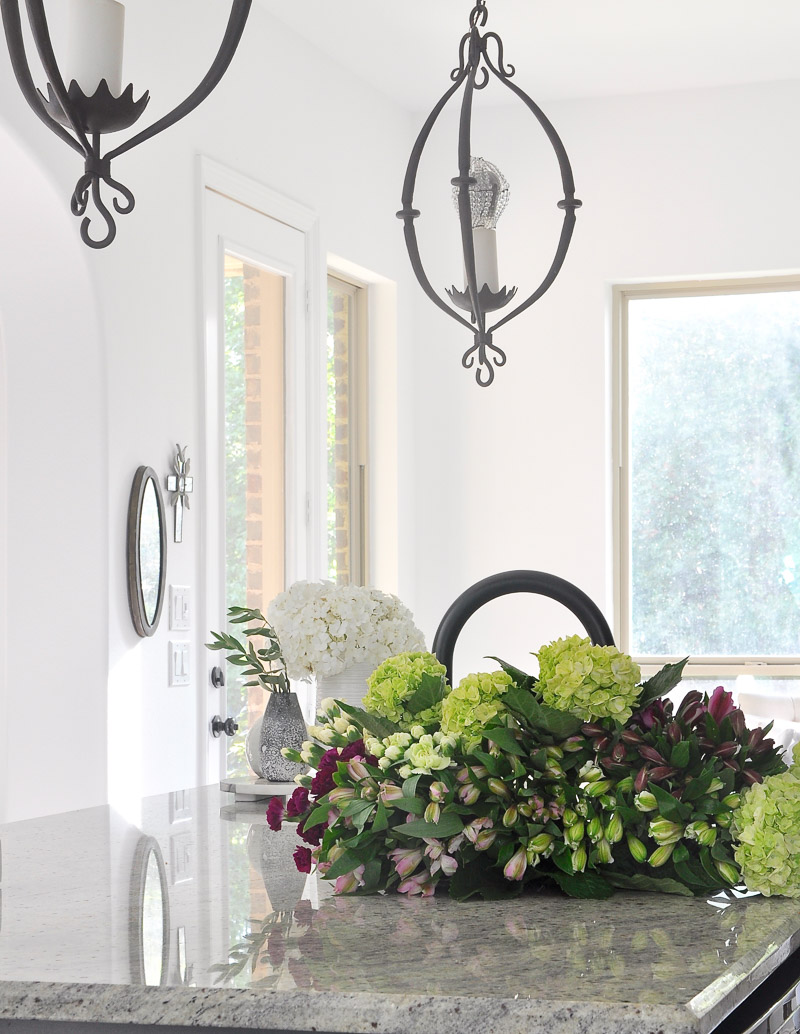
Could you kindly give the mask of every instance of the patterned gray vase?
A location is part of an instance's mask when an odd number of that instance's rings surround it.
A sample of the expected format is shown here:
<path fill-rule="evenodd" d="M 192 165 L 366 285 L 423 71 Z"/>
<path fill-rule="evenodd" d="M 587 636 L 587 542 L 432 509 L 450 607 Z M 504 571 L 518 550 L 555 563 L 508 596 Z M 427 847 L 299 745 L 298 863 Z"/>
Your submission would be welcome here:
<path fill-rule="evenodd" d="M 297 694 L 293 693 L 271 693 L 264 714 L 248 735 L 246 747 L 248 760 L 256 775 L 273 782 L 288 782 L 308 770 L 306 765 L 289 761 L 281 753 L 281 747 L 291 747 L 299 750 L 308 736 Z"/>

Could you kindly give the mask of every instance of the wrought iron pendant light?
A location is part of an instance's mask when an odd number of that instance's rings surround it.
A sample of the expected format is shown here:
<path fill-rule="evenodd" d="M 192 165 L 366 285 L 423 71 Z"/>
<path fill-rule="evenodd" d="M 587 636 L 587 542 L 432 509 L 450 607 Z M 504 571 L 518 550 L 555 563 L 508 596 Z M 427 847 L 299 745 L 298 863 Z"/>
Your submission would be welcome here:
<path fill-rule="evenodd" d="M 493 341 L 493 333 L 535 303 L 554 282 L 566 257 L 581 200 L 577 200 L 569 158 L 555 129 L 535 102 L 513 82 L 515 66 L 505 63 L 503 44 L 496 32 L 480 33 L 488 18 L 486 0 L 478 0 L 470 15 L 470 28 L 461 41 L 458 67 L 451 72 L 452 84 L 433 109 L 416 140 L 406 172 L 401 209 L 396 215 L 404 222 L 405 240 L 415 275 L 431 301 L 474 334 L 474 343 L 461 357 L 464 368 L 474 368 L 478 385 L 487 386 L 494 381 L 495 368 L 506 364 L 506 355 Z M 508 185 L 497 167 L 482 158 L 473 157 L 471 133 L 474 92 L 485 88 L 493 76 L 525 104 L 546 134 L 558 160 L 564 196 L 557 206 L 565 212 L 556 254 L 544 279 L 530 295 L 494 324 L 487 327 L 487 314 L 505 308 L 517 294 L 517 287 L 501 287 L 496 276 L 495 224 L 508 200 Z M 413 205 L 419 163 L 433 126 L 450 99 L 463 87 L 458 140 L 458 176 L 451 181 L 459 218 L 466 284 L 464 292 L 454 286 L 446 291 L 453 305 L 470 313 L 470 322 L 443 299 L 432 286 L 422 264 L 414 221 L 422 214 Z"/>
<path fill-rule="evenodd" d="M 80 233 L 88 247 L 99 249 L 111 244 L 117 233 L 114 217 L 102 197 L 101 183 L 114 191 L 113 207 L 116 214 L 125 215 L 133 210 L 135 202 L 132 192 L 111 176 L 111 161 L 175 124 L 202 103 L 217 85 L 229 66 L 238 46 L 253 0 L 234 0 L 222 43 L 210 69 L 196 89 L 169 113 L 125 142 L 102 154 L 102 134 L 128 129 L 140 118 L 149 100 L 149 92 L 134 100 L 132 83 L 123 92 L 105 78 L 95 80 L 91 92 L 73 78 L 67 86 L 56 59 L 42 0 L 25 0 L 28 20 L 38 54 L 48 79 L 46 98 L 35 86 L 26 52 L 21 22 L 20 0 L 0 0 L 4 29 L 15 76 L 25 98 L 38 117 L 60 138 L 81 155 L 85 165 L 71 199 L 71 211 L 82 219 Z M 108 13 L 108 7 L 121 9 L 121 5 L 107 0 L 93 0 L 107 5 L 90 12 L 86 24 L 87 32 L 97 33 L 100 17 Z M 101 237 L 90 236 L 91 217 L 86 214 L 90 201 L 105 223 L 105 234 Z M 84 51 L 93 59 L 99 55 L 90 53 L 95 40 L 86 40 Z"/>

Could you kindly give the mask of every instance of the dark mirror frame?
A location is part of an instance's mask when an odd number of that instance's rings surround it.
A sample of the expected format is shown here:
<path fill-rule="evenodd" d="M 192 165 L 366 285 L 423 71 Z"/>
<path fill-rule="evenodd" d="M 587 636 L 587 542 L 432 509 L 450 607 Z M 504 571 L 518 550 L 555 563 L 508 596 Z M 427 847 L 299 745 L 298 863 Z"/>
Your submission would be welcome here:
<path fill-rule="evenodd" d="M 131 881 L 129 944 L 132 983 L 145 985 L 144 938 L 143 934 L 144 912 L 144 901 L 150 855 L 154 856 L 157 864 L 162 900 L 162 921 L 163 927 L 160 977 L 158 986 L 164 986 L 168 982 L 170 926 L 169 891 L 164 860 L 158 841 L 152 836 L 142 835 L 136 846 Z"/>
<path fill-rule="evenodd" d="M 131 617 L 137 633 L 142 637 L 152 636 L 158 626 L 165 597 L 167 565 L 167 535 L 164 506 L 157 475 L 153 469 L 147 466 L 140 466 L 134 477 L 129 503 L 127 525 L 127 560 L 128 594 Z M 157 604 L 152 622 L 148 621 L 145 608 L 142 584 L 140 551 L 141 547 L 140 535 L 142 508 L 148 480 L 152 480 L 155 491 L 159 520 L 160 554 L 160 568 Z"/>

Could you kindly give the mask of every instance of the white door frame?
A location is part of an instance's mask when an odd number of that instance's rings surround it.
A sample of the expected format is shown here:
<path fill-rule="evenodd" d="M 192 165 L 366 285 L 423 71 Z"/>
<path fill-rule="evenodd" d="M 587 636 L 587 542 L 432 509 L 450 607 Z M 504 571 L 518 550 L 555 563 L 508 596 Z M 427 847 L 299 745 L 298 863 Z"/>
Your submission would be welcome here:
<path fill-rule="evenodd" d="M 8 618 L 7 599 L 8 570 L 7 563 L 8 520 L 8 471 L 7 376 L 3 326 L 0 319 L 0 715 L 2 719 L 0 733 L 0 822 L 7 822 L 9 777 L 8 764 L 8 695 L 9 691 L 7 659 L 7 622 Z"/>
<path fill-rule="evenodd" d="M 322 351 L 325 329 L 325 270 L 320 241 L 319 216 L 311 209 L 205 156 L 198 156 L 199 260 L 201 348 L 198 367 L 204 372 L 199 384 L 201 421 L 203 425 L 202 448 L 198 470 L 200 509 L 197 612 L 198 636 L 196 667 L 198 674 L 198 783 L 214 782 L 224 775 L 224 756 L 209 735 L 208 719 L 224 705 L 224 692 L 210 685 L 211 657 L 203 646 L 223 587 L 209 574 L 211 563 L 206 543 L 214 536 L 224 557 L 224 527 L 219 519 L 220 488 L 211 472 L 220 469 L 219 428 L 224 415 L 223 384 L 209 379 L 219 353 L 221 324 L 216 315 L 220 304 L 209 304 L 208 299 L 216 297 L 221 289 L 217 281 L 220 239 L 212 240 L 205 206 L 209 190 L 301 232 L 305 239 L 306 316 L 303 352 L 286 363 L 286 396 L 294 402 L 294 410 L 305 413 L 305 426 L 286 426 L 287 497 L 292 495 L 295 510 L 305 514 L 305 529 L 287 526 L 287 584 L 299 578 L 318 579 L 322 576 L 325 553 L 324 509 L 315 497 L 323 491 L 325 474 L 324 398 L 325 370 Z M 295 497 L 300 490 L 305 498 Z"/>

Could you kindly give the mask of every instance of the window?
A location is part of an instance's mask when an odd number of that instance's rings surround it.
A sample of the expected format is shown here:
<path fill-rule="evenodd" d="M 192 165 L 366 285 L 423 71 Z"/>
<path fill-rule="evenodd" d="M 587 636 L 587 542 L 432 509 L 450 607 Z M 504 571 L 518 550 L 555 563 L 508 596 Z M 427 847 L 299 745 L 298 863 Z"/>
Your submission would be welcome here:
<path fill-rule="evenodd" d="M 617 332 L 618 565 L 619 644 L 650 668 L 678 655 L 692 657 L 687 673 L 714 679 L 721 675 L 760 674 L 780 678 L 800 673 L 800 279 L 775 278 L 762 281 L 733 281 L 722 284 L 666 284 L 618 288 L 615 293 Z"/>
<path fill-rule="evenodd" d="M 326 577 L 337 584 L 365 584 L 367 580 L 367 417 L 366 288 L 331 274 L 328 278 L 327 369 L 327 572 Z"/>

